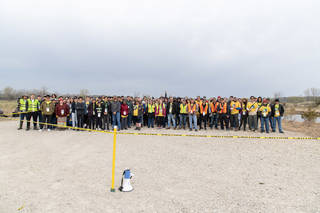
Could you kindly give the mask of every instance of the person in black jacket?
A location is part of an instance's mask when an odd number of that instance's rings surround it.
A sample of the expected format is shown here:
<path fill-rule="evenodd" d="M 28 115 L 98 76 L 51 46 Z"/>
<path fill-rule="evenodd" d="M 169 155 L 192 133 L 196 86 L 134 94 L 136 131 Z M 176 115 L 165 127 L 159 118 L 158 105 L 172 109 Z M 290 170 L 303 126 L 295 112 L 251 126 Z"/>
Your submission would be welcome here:
<path fill-rule="evenodd" d="M 176 124 L 175 115 L 177 110 L 177 106 L 176 102 L 174 102 L 172 97 L 170 97 L 169 102 L 166 109 L 167 111 L 166 113 L 168 117 L 168 127 L 166 128 L 170 129 L 171 125 L 171 121 L 172 123 L 172 125 L 175 130 L 176 128 Z"/>
<path fill-rule="evenodd" d="M 95 129 L 95 122 L 96 124 L 95 117 L 96 119 L 95 113 L 96 101 L 94 97 L 91 102 L 89 102 L 87 110 L 87 128 L 91 129 Z"/>
<path fill-rule="evenodd" d="M 95 113 L 94 112 L 95 116 L 94 114 L 95 119 L 94 119 L 96 122 L 96 126 L 97 130 L 101 130 L 103 128 L 102 121 L 103 117 L 103 113 L 105 109 L 105 107 L 104 103 L 99 100 L 96 103 L 94 111 Z"/>
<path fill-rule="evenodd" d="M 79 128 L 83 128 L 84 122 L 84 117 L 86 110 L 86 104 L 84 102 L 82 97 L 80 97 L 78 102 L 76 104 L 76 108 L 77 116 L 78 126 Z"/>
<path fill-rule="evenodd" d="M 284 133 L 282 129 L 282 126 L 281 121 L 284 114 L 284 108 L 282 104 L 280 104 L 279 99 L 275 99 L 275 105 L 274 103 L 271 107 L 271 115 L 273 118 L 273 122 L 272 131 L 275 132 L 276 130 L 276 125 L 278 122 L 278 128 L 280 133 Z"/>

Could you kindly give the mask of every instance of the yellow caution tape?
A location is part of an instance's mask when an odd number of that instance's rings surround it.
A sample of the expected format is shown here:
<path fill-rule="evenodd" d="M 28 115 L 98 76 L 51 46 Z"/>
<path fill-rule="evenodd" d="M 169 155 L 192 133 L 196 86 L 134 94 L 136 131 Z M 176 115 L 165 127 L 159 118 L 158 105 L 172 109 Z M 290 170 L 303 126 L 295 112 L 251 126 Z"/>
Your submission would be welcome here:
<path fill-rule="evenodd" d="M 238 139 L 236 138 L 245 139 L 265 139 L 284 140 L 320 140 L 320 137 L 283 137 L 253 136 L 233 136 L 213 135 L 206 135 L 186 134 L 179 134 L 159 133 L 146 133 L 134 132 L 136 133 L 128 132 L 117 132 L 117 135 L 134 135 L 155 136 L 166 136 L 168 137 L 172 136 L 177 137 L 196 137 L 217 138 L 223 138 Z M 93 132 L 105 133 L 109 134 L 113 134 L 113 131 L 98 130 L 94 130 L 85 128 L 73 127 L 63 125 L 53 124 L 41 122 L 33 122 L 39 124 L 55 126 L 56 127 L 72 129 L 77 130 Z M 2 118 L 12 120 L 19 120 L 19 118 L 2 117 Z M 7 117 L 10 114 L 6 114 Z M 19 113 L 14 113 L 17 114 Z"/>

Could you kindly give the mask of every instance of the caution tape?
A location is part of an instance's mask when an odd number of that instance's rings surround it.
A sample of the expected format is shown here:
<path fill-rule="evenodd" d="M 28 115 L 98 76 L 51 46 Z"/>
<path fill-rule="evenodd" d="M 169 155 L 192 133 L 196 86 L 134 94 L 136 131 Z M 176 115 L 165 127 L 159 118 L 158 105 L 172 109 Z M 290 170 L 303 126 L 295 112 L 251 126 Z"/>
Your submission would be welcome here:
<path fill-rule="evenodd" d="M 214 135 L 210 135 L 190 134 L 182 134 L 162 133 L 150 133 L 130 132 L 118 132 L 115 134 L 120 135 L 129 135 L 156 136 L 162 136 L 171 137 L 169 136 L 178 137 L 190 137 L 211 138 L 220 138 L 241 139 L 264 139 L 283 140 L 319 140 L 320 142 L 320 137 L 281 137 L 261 136 L 232 136 Z M 98 132 L 102 133 L 113 134 L 113 131 L 100 130 L 96 130 L 85 128 L 74 127 L 62 125 L 46 123 L 42 122 L 33 122 L 35 123 L 45 125 L 55 126 L 56 127 L 70 129 L 78 130 L 92 132 Z M 21 119 L 15 118 L 5 117 L 1 117 L 3 118 L 16 121 Z M 10 113 L 13 114 L 23 114 L 21 113 Z M 7 116 L 11 114 L 5 114 Z"/>

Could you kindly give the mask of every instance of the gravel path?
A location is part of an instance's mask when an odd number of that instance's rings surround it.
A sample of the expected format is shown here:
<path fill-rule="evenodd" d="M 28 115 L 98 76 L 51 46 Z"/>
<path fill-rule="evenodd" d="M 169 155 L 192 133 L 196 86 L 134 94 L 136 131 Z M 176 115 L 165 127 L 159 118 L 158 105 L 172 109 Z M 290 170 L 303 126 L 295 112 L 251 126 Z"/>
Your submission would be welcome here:
<path fill-rule="evenodd" d="M 320 141 L 304 140 L 224 139 L 214 138 L 172 137 L 119 135 L 117 141 L 116 186 L 119 188 L 122 172 L 126 167 L 130 168 L 135 175 L 131 182 L 135 191 L 128 193 L 110 192 L 113 136 L 109 134 L 69 131 L 59 131 L 45 132 L 16 130 L 17 122 L 11 121 L 0 122 L 0 212 L 70 213 L 135 212 L 217 212 L 221 213 L 236 212 L 268 213 L 275 212 L 284 212 L 293 213 L 297 212 L 320 213 Z M 198 134 L 227 135 L 244 135 L 261 136 L 266 134 L 242 132 L 202 131 Z M 304 136 L 289 132 L 284 134 L 270 134 L 270 136 Z M 170 132 L 188 134 L 188 131 L 160 130 L 166 133 Z M 140 132 L 157 132 L 157 130 L 144 130 Z"/>

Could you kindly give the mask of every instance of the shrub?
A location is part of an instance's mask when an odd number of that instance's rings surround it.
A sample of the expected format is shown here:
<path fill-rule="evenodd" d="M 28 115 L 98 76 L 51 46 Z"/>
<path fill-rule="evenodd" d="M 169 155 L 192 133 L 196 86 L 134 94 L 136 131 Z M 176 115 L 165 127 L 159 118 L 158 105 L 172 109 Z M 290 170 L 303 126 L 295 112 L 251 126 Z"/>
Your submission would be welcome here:
<path fill-rule="evenodd" d="M 311 107 L 309 107 L 308 110 L 302 113 L 302 119 L 304 119 L 304 121 L 311 122 L 313 123 L 317 118 L 318 116 L 317 112 Z"/>

